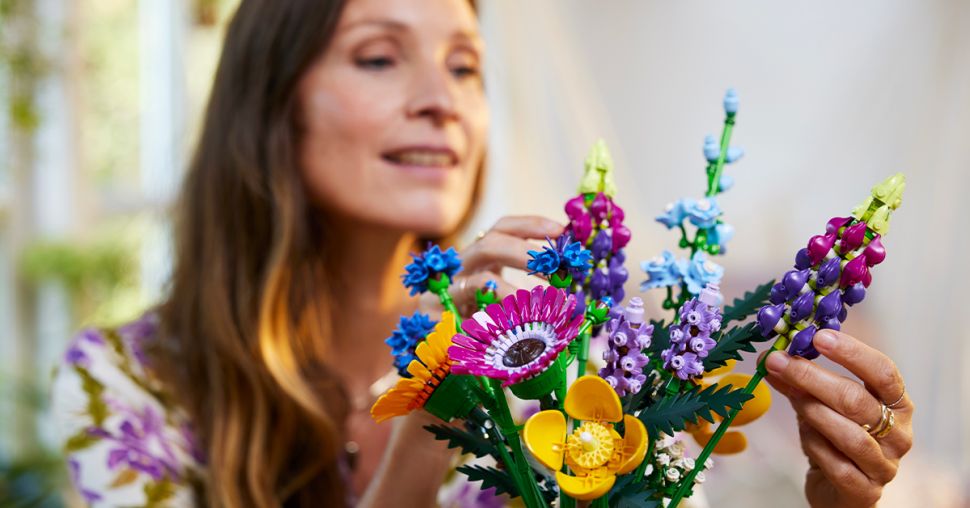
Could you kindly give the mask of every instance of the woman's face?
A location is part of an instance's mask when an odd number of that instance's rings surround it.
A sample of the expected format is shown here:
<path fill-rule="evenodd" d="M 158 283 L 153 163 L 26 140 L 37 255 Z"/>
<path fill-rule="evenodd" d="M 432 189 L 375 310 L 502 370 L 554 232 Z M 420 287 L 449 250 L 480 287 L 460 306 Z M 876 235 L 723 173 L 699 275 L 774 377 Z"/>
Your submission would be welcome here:
<path fill-rule="evenodd" d="M 481 74 L 483 46 L 478 33 L 476 17 L 467 0 L 349 0 L 330 46 L 302 77 L 299 86 L 303 132 L 300 149 L 303 176 L 314 204 L 324 210 L 348 220 L 416 232 L 422 235 L 442 235 L 452 232 L 468 209 L 484 152 L 488 119 Z"/>

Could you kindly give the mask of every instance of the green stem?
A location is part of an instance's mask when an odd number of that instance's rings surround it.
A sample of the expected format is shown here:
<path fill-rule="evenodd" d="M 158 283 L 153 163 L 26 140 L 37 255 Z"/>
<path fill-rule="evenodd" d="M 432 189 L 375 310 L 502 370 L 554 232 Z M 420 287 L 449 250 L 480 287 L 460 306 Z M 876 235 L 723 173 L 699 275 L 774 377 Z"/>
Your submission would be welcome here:
<path fill-rule="evenodd" d="M 637 468 L 634 473 L 633 481 L 638 482 L 642 481 L 646 472 L 646 469 L 650 462 L 654 451 L 656 438 L 654 438 L 649 440 L 647 452 L 644 459 Z"/>
<path fill-rule="evenodd" d="M 666 508 L 676 508 L 681 500 L 691 488 L 698 473 L 703 469 L 703 465 L 740 411 L 738 408 L 730 411 L 727 417 L 720 424 L 695 461 L 697 466 L 686 475 L 681 482 Z M 785 348 L 789 342 L 786 336 L 780 336 L 773 344 L 768 353 L 764 355 L 758 364 L 755 374 L 742 391 L 747 394 L 751 394 L 767 373 L 765 362 L 767 358 L 771 353 Z"/>
<path fill-rule="evenodd" d="M 591 508 L 608 508 L 609 504 L 608 503 L 608 495 L 604 495 L 592 501 Z"/>
<path fill-rule="evenodd" d="M 722 173 L 730 141 L 731 134 L 735 123 L 735 113 L 728 113 L 726 117 L 720 144 L 720 153 L 714 169 L 714 174 L 710 176 L 707 197 L 715 197 L 718 191 L 720 178 Z"/>
<path fill-rule="evenodd" d="M 500 431 L 508 443 L 512 451 L 512 464 L 507 463 L 508 469 L 512 474 L 518 485 L 522 499 L 528 508 L 537 508 L 544 507 L 545 503 L 528 462 L 516 427 L 512 418 L 511 413 L 499 380 L 490 379 L 495 396 L 495 419 Z"/>

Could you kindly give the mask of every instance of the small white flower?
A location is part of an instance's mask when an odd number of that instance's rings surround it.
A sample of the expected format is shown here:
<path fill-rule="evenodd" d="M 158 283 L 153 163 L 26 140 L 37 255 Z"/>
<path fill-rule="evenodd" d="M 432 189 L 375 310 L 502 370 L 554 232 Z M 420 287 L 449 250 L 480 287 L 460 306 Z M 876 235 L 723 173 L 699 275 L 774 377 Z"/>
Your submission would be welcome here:
<path fill-rule="evenodd" d="M 684 458 L 683 461 L 684 468 L 688 471 L 692 470 L 695 468 L 696 464 L 695 465 L 695 460 L 691 458 Z"/>
<path fill-rule="evenodd" d="M 680 471 L 677 469 L 671 468 L 666 470 L 665 476 L 668 481 L 675 482 L 680 479 Z"/>
<path fill-rule="evenodd" d="M 704 465 L 705 469 L 710 469 L 713 467 L 714 463 L 712 459 L 708 458 L 705 462 Z"/>
<path fill-rule="evenodd" d="M 669 464 L 670 462 L 670 456 L 665 453 L 661 453 L 657 455 L 657 457 L 656 462 L 660 465 L 665 466 Z"/>
<path fill-rule="evenodd" d="M 694 480 L 695 483 L 699 484 L 703 483 L 706 479 L 706 478 L 703 472 L 698 472 L 695 477 Z"/>
<path fill-rule="evenodd" d="M 671 462 L 671 467 L 677 468 L 681 468 L 681 470 L 684 466 L 684 460 L 680 458 L 677 459 Z"/>
<path fill-rule="evenodd" d="M 683 457 L 685 449 L 683 442 L 678 441 L 670 447 L 670 451 L 669 453 L 673 456 L 678 457 Z"/>
<path fill-rule="evenodd" d="M 653 473 L 654 469 L 652 464 L 648 464 L 645 470 L 644 476 L 646 477 L 651 475 Z"/>

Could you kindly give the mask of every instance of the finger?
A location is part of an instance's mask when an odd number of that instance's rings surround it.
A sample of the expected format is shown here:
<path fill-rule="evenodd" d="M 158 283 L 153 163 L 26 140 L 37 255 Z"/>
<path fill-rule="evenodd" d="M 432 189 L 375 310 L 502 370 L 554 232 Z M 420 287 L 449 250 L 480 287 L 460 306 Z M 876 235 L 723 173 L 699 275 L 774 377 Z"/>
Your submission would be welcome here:
<path fill-rule="evenodd" d="M 880 404 L 873 395 L 859 383 L 834 373 L 812 362 L 800 357 L 792 357 L 782 350 L 769 355 L 765 364 L 768 371 L 789 385 L 798 389 L 821 401 L 826 405 L 859 425 L 876 423 L 880 418 L 882 413 Z"/>
<path fill-rule="evenodd" d="M 846 506 L 873 506 L 881 496 L 881 486 L 873 484 L 843 453 L 838 450 L 819 433 L 814 429 L 806 425 L 800 425 L 799 429 L 803 451 L 813 465 L 843 497 L 847 501 Z"/>
<path fill-rule="evenodd" d="M 870 479 L 880 485 L 886 484 L 895 477 L 897 470 L 896 462 L 886 457 L 880 444 L 861 427 L 818 400 L 810 397 L 798 397 L 791 399 L 792 407 L 801 418 L 803 425 L 807 425 L 823 436 L 833 446 L 848 458 Z"/>
<path fill-rule="evenodd" d="M 878 350 L 847 334 L 825 329 L 814 336 L 813 343 L 818 351 L 831 360 L 845 367 L 863 381 L 868 389 L 872 391 L 883 403 L 891 404 L 903 396 L 899 403 L 894 405 L 896 411 L 910 412 L 913 405 L 904 391 L 904 382 L 896 365 L 890 358 Z"/>
<path fill-rule="evenodd" d="M 496 271 L 500 267 L 505 266 L 518 269 L 525 270 L 529 258 L 528 251 L 535 249 L 535 245 L 528 241 L 502 232 L 491 231 L 484 236 L 466 248 L 462 255 L 464 268 L 469 271 L 488 269 Z"/>
<path fill-rule="evenodd" d="M 536 239 L 555 238 L 562 234 L 564 227 L 562 224 L 547 218 L 539 216 L 505 216 L 498 220 L 495 225 L 491 228 L 491 231 L 502 233 L 514 236 L 524 239 Z"/>
<path fill-rule="evenodd" d="M 483 290 L 489 281 L 493 281 L 497 284 L 496 293 L 499 299 L 515 292 L 518 288 L 503 279 L 497 273 L 490 271 L 480 271 L 457 277 L 455 283 L 449 288 L 453 299 L 457 302 L 460 301 L 470 301 L 474 303 L 477 290 Z"/>

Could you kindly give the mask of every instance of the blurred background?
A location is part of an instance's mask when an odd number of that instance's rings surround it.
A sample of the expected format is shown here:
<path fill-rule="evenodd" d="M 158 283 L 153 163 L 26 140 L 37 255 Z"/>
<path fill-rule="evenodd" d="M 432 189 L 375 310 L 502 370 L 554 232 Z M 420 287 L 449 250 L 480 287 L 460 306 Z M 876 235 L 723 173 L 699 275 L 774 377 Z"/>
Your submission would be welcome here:
<path fill-rule="evenodd" d="M 915 420 L 916 444 L 880 506 L 970 507 L 970 368 L 970 331 L 959 318 L 968 306 L 964 194 L 970 187 L 970 2 L 955 0 L 868 0 L 850 3 L 822 0 L 798 7 L 762 0 L 740 3 L 556 0 L 480 0 L 482 29 L 489 48 L 487 86 L 493 113 L 488 188 L 483 208 L 469 236 L 508 213 L 537 213 L 563 220 L 562 203 L 575 192 L 586 151 L 598 137 L 607 140 L 617 166 L 618 200 L 635 235 L 627 250 L 631 277 L 626 294 L 636 296 L 643 276 L 637 263 L 675 245 L 678 238 L 653 220 L 667 202 L 704 193 L 703 135 L 720 133 L 724 89 L 735 86 L 742 99 L 733 141 L 748 153 L 727 170 L 737 184 L 719 200 L 737 234 L 719 263 L 727 268 L 722 288 L 729 299 L 785 272 L 795 252 L 834 215 L 844 215 L 886 176 L 904 170 L 909 184 L 886 241 L 888 260 L 875 270 L 873 289 L 845 328 L 895 358 L 918 409 Z M 50 373 L 72 332 L 88 324 L 115 324 L 134 317 L 161 295 L 170 263 L 167 212 L 194 141 L 227 21 L 239 0 L 0 0 L 0 506 L 60 506 L 73 504 L 45 411 Z M 767 417 L 750 424 L 751 449 L 743 455 L 716 460 L 705 494 L 713 507 L 803 507 L 801 488 L 806 462 L 799 451 L 793 413 L 780 399 Z M 642 295 L 659 317 L 660 292 Z"/>

